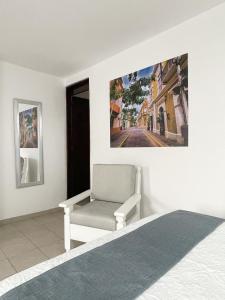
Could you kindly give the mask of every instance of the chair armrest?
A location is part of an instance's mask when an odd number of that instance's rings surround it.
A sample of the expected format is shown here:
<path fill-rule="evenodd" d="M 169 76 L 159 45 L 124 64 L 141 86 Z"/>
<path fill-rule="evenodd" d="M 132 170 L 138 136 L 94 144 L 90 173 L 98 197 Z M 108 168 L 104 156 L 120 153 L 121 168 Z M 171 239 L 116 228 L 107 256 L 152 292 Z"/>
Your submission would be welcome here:
<path fill-rule="evenodd" d="M 123 217 L 123 218 L 127 216 L 132 209 L 133 209 L 135 205 L 139 203 L 141 199 L 141 194 L 133 194 L 130 198 L 115 211 L 114 214 L 115 217 Z"/>
<path fill-rule="evenodd" d="M 91 192 L 92 191 L 88 190 L 86 191 L 81 193 L 65 201 L 60 203 L 59 206 L 60 207 L 64 208 L 68 208 L 74 205 L 75 204 L 79 203 L 81 201 L 90 196 Z"/>

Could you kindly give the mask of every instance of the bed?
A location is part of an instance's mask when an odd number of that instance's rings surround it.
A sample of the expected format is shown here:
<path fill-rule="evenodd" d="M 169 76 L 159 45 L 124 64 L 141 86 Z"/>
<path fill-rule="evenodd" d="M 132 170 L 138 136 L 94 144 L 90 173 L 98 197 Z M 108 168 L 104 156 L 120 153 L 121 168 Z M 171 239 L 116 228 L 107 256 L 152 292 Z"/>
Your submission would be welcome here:
<path fill-rule="evenodd" d="M 223 219 L 185 211 L 176 211 L 162 215 L 153 215 L 97 240 L 88 243 L 59 256 L 10 277 L 0 282 L 0 299 L 5 300 L 24 299 L 99 299 L 137 299 L 141 300 L 150 299 L 193 299 L 211 299 L 218 300 L 225 299 L 225 224 Z"/>

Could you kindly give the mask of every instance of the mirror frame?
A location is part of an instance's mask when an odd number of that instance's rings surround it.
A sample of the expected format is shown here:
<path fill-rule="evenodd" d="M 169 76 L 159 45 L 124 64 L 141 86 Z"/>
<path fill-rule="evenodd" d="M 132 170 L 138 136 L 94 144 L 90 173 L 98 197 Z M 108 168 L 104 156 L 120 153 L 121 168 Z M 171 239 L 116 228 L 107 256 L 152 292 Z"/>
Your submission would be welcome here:
<path fill-rule="evenodd" d="M 42 103 L 40 102 L 33 101 L 16 98 L 13 99 L 14 115 L 14 130 L 15 150 L 15 154 L 16 176 L 16 188 L 21 188 L 35 186 L 44 184 L 44 180 L 43 151 L 43 143 L 42 122 Z M 38 132 L 39 164 L 40 180 L 35 182 L 23 183 L 21 183 L 21 174 L 20 153 L 20 142 L 19 121 L 19 104 L 25 104 L 37 106 L 38 114 Z"/>

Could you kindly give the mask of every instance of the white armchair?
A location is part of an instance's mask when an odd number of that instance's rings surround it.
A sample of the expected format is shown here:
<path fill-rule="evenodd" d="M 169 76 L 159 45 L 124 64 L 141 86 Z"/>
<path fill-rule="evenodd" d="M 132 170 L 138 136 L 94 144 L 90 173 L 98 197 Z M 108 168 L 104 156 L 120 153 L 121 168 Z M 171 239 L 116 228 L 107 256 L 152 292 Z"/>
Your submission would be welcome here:
<path fill-rule="evenodd" d="M 93 240 L 111 232 L 123 228 L 128 224 L 140 219 L 141 183 L 141 168 L 131 165 L 117 165 L 113 164 L 109 165 L 101 164 L 95 164 L 93 167 L 93 174 L 92 191 L 88 190 L 78 195 L 59 204 L 60 207 L 64 208 L 64 228 L 65 248 L 68 252 L 71 247 L 71 240 L 77 240 L 85 242 Z M 90 197 L 90 202 L 75 209 L 74 205 L 87 198 Z"/>

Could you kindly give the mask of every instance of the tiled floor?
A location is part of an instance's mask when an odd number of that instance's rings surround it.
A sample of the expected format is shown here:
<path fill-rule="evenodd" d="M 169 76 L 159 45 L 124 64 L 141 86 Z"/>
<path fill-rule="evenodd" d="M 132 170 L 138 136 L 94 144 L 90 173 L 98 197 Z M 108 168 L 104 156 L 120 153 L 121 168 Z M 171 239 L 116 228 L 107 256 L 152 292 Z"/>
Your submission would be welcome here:
<path fill-rule="evenodd" d="M 30 267 L 45 260 L 56 256 L 64 252 L 63 239 L 63 211 L 59 212 L 49 213 L 41 216 L 35 217 L 22 221 L 12 223 L 5 225 L 0 225 L 0 280 L 1 280 L 15 273 Z M 78 247 L 81 243 L 79 242 L 74 242 L 72 247 Z"/>

